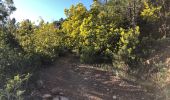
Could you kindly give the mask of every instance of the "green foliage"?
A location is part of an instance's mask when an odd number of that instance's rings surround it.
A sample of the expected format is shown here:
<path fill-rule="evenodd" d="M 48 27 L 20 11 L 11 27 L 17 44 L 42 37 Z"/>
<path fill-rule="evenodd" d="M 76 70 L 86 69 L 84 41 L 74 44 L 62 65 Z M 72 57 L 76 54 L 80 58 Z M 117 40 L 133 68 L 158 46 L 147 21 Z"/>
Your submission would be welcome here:
<path fill-rule="evenodd" d="M 145 19 L 149 21 L 157 21 L 159 19 L 159 15 L 158 15 L 161 9 L 161 6 L 155 7 L 151 4 L 149 5 L 145 0 L 144 4 L 144 8 L 142 12 L 141 11 L 141 16 Z"/>
<path fill-rule="evenodd" d="M 55 58 L 58 54 L 59 52 L 60 46 L 63 47 L 60 44 L 62 40 L 62 37 L 59 35 L 62 35 L 62 32 L 59 30 L 55 28 L 54 24 L 47 24 L 43 23 L 39 28 L 35 29 L 33 37 L 34 52 L 39 54 L 43 56 L 45 56 L 51 59 Z"/>
<path fill-rule="evenodd" d="M 136 48 L 137 45 L 139 41 L 138 42 L 138 37 L 140 33 L 139 31 L 139 27 L 136 27 L 134 31 L 134 29 L 130 29 L 126 30 L 121 28 L 119 29 L 115 29 L 115 32 L 119 34 L 119 42 L 118 40 L 117 45 L 113 52 L 113 62 L 114 66 L 117 66 L 118 68 L 122 66 L 125 66 L 125 63 L 126 65 L 129 60 L 130 62 L 130 59 L 135 59 L 135 54 L 134 56 L 133 52 Z"/>
<path fill-rule="evenodd" d="M 18 50 L 12 50 L 11 48 L 8 47 L 0 49 L 1 52 L 0 53 L 0 79 L 1 79 L 0 82 L 3 83 L 3 81 L 6 77 L 10 77 L 15 74 L 18 73 L 24 73 L 35 70 L 37 67 L 38 66 L 40 65 L 39 58 L 34 55 L 33 57 L 33 55 L 25 54 L 22 53 L 17 51 Z"/>
<path fill-rule="evenodd" d="M 111 58 L 114 56 L 112 55 L 118 55 L 123 57 L 121 58 L 125 58 L 122 56 L 125 55 L 129 57 L 131 53 L 135 48 L 135 47 L 138 42 L 139 31 L 139 27 L 136 27 L 136 29 L 128 29 L 122 29 L 124 28 L 117 29 L 115 28 L 119 27 L 120 21 L 114 16 L 118 16 L 119 15 L 114 15 L 117 9 L 115 8 L 110 8 L 111 4 L 109 7 L 109 5 L 105 8 L 103 8 L 101 3 L 100 5 L 96 0 L 89 11 L 88 11 L 80 4 L 73 6 L 68 10 L 67 11 L 66 9 L 68 18 L 67 19 L 63 24 L 63 31 L 70 37 L 68 42 L 66 43 L 72 43 L 70 44 L 80 55 L 81 61 L 84 62 L 94 62 L 97 57 L 100 56 Z M 82 10 L 81 13 L 76 13 L 79 9 Z M 109 9 L 113 9 L 112 14 L 108 13 L 112 11 Z M 125 6 L 123 2 L 119 3 Z M 121 9 L 121 13 L 125 13 Z M 113 15 L 114 17 L 116 19 L 113 19 Z M 115 3 L 117 2 L 113 2 L 113 4 Z"/>
<path fill-rule="evenodd" d="M 132 29 L 132 28 L 127 31 L 121 28 L 119 29 L 120 35 L 120 40 L 118 44 L 121 45 L 119 47 L 120 51 L 117 52 L 124 52 L 124 54 L 130 57 L 130 55 L 132 52 L 136 47 L 136 45 L 139 41 L 138 42 L 138 37 L 140 33 L 139 31 L 139 27 L 134 28 L 136 29 Z"/>
<path fill-rule="evenodd" d="M 101 7 L 103 7 L 103 11 L 106 12 L 107 16 L 114 21 L 114 24 L 118 27 L 127 27 L 126 23 L 127 24 L 129 23 L 131 18 L 130 19 L 128 14 L 130 14 L 130 12 L 126 9 L 129 8 L 129 3 L 133 1 L 129 0 L 108 0 L 108 2 L 103 6 Z M 135 0 L 137 1 L 139 0 Z"/>
<path fill-rule="evenodd" d="M 0 25 L 2 25 L 7 21 L 7 17 L 14 11 L 17 9 L 14 7 L 13 0 L 0 0 Z"/>
<path fill-rule="evenodd" d="M 6 77 L 10 77 L 21 73 L 26 73 L 31 70 L 35 68 L 41 64 L 41 62 L 50 62 L 55 60 L 55 58 L 68 49 L 77 53 L 80 57 L 81 62 L 86 63 L 94 63 L 102 58 L 102 60 L 112 61 L 114 67 L 119 69 L 128 69 L 132 70 L 132 64 L 136 68 L 140 70 L 147 68 L 145 67 L 139 67 L 138 65 L 142 64 L 143 61 L 148 58 L 150 54 L 156 51 L 156 49 L 152 47 L 158 39 L 169 34 L 169 24 L 170 18 L 168 0 L 158 0 L 154 1 L 142 0 L 109 0 L 106 2 L 100 2 L 100 0 L 95 0 L 88 11 L 83 4 L 72 5 L 69 9 L 65 9 L 66 19 L 61 21 L 56 21 L 52 23 L 45 23 L 42 19 L 38 26 L 28 20 L 23 21 L 16 24 L 14 20 L 8 20 L 7 22 L 7 18 L 15 9 L 12 0 L 0 0 L 0 7 L 2 8 L 0 14 L 0 26 L 1 24 L 0 33 L 0 80 L 1 84 L 4 84 Z M 22 78 L 20 80 L 20 76 L 15 76 L 13 80 L 9 80 L 4 90 L 6 94 L 0 94 L 4 98 L 9 97 L 15 99 L 23 92 L 19 90 L 16 87 L 20 86 L 22 82 Z M 151 68 L 160 70 L 156 73 L 162 77 L 162 68 L 156 68 L 161 65 L 155 65 Z M 147 71 L 151 71 L 148 68 Z"/>
<path fill-rule="evenodd" d="M 43 60 L 54 60 L 55 57 L 57 57 L 60 51 L 64 46 L 64 44 L 62 42 L 64 35 L 62 31 L 56 28 L 56 26 L 52 23 L 44 23 L 42 20 L 38 26 L 35 25 L 28 20 L 22 21 L 24 22 L 19 23 L 19 27 L 16 32 L 14 36 L 15 36 L 21 47 L 24 51 L 25 52 L 27 53 L 39 55 L 42 59 Z"/>
<path fill-rule="evenodd" d="M 71 6 L 70 9 L 66 9 L 65 12 L 66 16 L 68 17 L 66 21 L 64 21 L 64 23 L 62 25 L 63 29 L 62 29 L 65 34 L 66 32 L 67 39 L 66 43 L 67 41 L 67 44 L 65 44 L 71 48 L 79 49 L 79 44 L 78 46 L 80 37 L 79 34 L 80 36 L 80 26 L 83 20 L 87 15 L 87 10 L 84 5 L 80 3 L 80 4 L 75 5 L 77 6 Z"/>
<path fill-rule="evenodd" d="M 26 74 L 28 75 L 24 75 L 22 76 L 18 75 L 14 76 L 14 77 L 13 79 L 9 79 L 3 89 L 0 89 L 0 99 L 3 100 L 24 100 L 23 96 L 22 96 L 25 91 L 25 90 L 22 89 L 22 87 L 23 83 L 29 79 L 30 75 L 31 74 Z"/>
<path fill-rule="evenodd" d="M 35 27 L 29 20 L 25 20 L 25 21 L 20 22 L 18 26 L 18 28 L 14 34 L 14 35 L 17 40 L 19 44 L 22 48 L 24 51 L 29 53 L 34 52 L 32 50 L 34 49 L 33 40 L 33 36 L 34 32 L 33 34 Z"/>
<path fill-rule="evenodd" d="M 80 61 L 83 63 L 94 63 L 96 59 L 95 56 L 95 52 L 93 47 L 89 48 L 91 47 L 84 47 L 81 52 L 80 57 Z"/>
<path fill-rule="evenodd" d="M 5 41 L 9 39 L 6 39 L 6 35 L 5 37 L 3 32 L 0 37 L 1 38 L 0 43 L 0 83 L 1 83 L 0 85 L 4 83 L 6 81 L 3 81 L 7 78 L 5 77 L 10 77 L 17 73 L 19 74 L 19 73 L 23 74 L 21 73 L 26 73 L 30 71 L 32 71 L 37 68 L 40 64 L 39 57 L 35 55 L 29 54 L 27 54 L 19 50 L 17 49 L 19 48 L 14 48 L 10 47 L 10 45 Z"/>

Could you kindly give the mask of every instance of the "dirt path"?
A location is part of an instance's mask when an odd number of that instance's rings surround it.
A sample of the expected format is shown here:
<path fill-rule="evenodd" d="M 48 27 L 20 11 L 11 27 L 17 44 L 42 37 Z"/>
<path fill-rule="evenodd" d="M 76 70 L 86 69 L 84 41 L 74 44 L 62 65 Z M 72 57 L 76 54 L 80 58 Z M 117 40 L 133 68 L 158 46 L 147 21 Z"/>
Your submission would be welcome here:
<path fill-rule="evenodd" d="M 64 57 L 59 59 L 52 67 L 43 69 L 40 74 L 40 77 L 42 81 L 43 79 L 44 88 L 42 88 L 38 91 L 42 94 L 50 94 L 56 92 L 57 96 L 59 94 L 63 95 L 71 100 L 154 100 L 150 94 L 144 91 L 141 87 L 136 84 L 132 82 L 123 80 L 116 77 L 112 75 L 112 73 L 100 70 L 94 69 L 96 68 L 89 67 L 86 65 L 80 64 L 77 59 L 76 59 L 72 56 L 68 56 L 70 57 Z"/>

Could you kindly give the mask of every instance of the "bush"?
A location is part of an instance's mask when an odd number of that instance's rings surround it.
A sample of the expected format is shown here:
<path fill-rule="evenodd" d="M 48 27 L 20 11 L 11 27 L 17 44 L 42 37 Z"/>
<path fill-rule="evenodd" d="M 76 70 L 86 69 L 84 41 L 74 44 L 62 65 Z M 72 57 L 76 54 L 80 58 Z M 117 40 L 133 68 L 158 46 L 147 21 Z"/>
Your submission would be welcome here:
<path fill-rule="evenodd" d="M 63 38 L 59 35 L 62 35 L 62 31 L 61 33 L 60 30 L 56 29 L 54 24 L 42 23 L 40 27 L 36 29 L 35 30 L 33 36 L 33 42 L 34 48 L 34 52 L 40 55 L 41 55 L 41 57 L 45 60 L 54 61 L 54 57 L 55 59 L 59 54 L 59 52 L 62 47 L 61 43 L 62 39 Z"/>
<path fill-rule="evenodd" d="M 7 77 L 10 78 L 17 73 L 19 74 L 19 73 L 21 74 L 31 72 L 37 68 L 37 66 L 41 65 L 39 57 L 35 55 L 27 53 L 22 52 L 22 51 L 17 48 L 14 48 L 10 47 L 10 45 L 5 42 L 6 37 L 5 39 L 2 35 L 0 38 L 1 39 L 0 42 L 0 85 L 3 85 L 4 82 Z"/>
<path fill-rule="evenodd" d="M 19 26 L 15 34 L 13 35 L 17 38 L 16 39 L 23 50 L 25 52 L 34 55 L 39 55 L 39 58 L 40 56 L 42 62 L 49 62 L 54 61 L 55 58 L 58 57 L 59 53 L 61 53 L 61 51 L 65 46 L 64 42 L 63 44 L 62 41 L 64 36 L 63 32 L 56 28 L 55 24 L 53 23 L 44 23 L 43 19 L 39 24 L 38 26 L 36 25 L 35 25 L 28 20 L 22 21 L 24 22 L 19 23 Z"/>
<path fill-rule="evenodd" d="M 14 50 L 12 50 L 9 48 L 3 48 L 5 49 L 0 49 L 1 53 L 0 51 L 0 77 L 1 78 L 0 82 L 3 82 L 2 78 L 3 79 L 7 78 L 5 77 L 10 77 L 17 73 L 19 74 L 19 73 L 23 74 L 21 73 L 26 73 L 34 71 L 39 65 L 40 67 L 41 62 L 40 64 L 39 58 L 34 55 L 33 57 L 33 55 L 25 54 L 18 52 Z"/>
<path fill-rule="evenodd" d="M 83 48 L 81 51 L 80 57 L 80 61 L 83 63 L 94 63 L 96 59 L 95 56 L 95 52 L 92 46 L 91 48 L 89 47 L 87 48 Z"/>
<path fill-rule="evenodd" d="M 22 87 L 23 83 L 29 79 L 30 75 L 31 74 L 26 74 L 28 75 L 21 75 L 23 76 L 18 75 L 14 76 L 14 77 L 13 79 L 9 79 L 5 85 L 4 85 L 3 89 L 0 89 L 0 100 L 24 100 L 23 95 L 23 93 L 26 91 L 22 89 Z"/>

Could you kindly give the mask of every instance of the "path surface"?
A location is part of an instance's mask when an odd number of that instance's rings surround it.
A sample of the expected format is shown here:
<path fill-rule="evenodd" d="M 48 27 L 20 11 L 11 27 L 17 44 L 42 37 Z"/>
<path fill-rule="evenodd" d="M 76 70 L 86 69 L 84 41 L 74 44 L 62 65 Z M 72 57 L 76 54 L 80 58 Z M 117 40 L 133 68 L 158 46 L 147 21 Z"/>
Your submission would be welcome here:
<path fill-rule="evenodd" d="M 152 96 L 141 88 L 142 87 L 132 82 L 117 78 L 117 77 L 112 75 L 112 73 L 93 68 L 86 65 L 80 64 L 76 58 L 72 56 L 68 56 L 70 57 L 63 57 L 58 60 L 54 65 L 48 68 L 43 69 L 40 74 L 40 77 L 43 82 L 44 87 L 38 91 L 42 94 L 49 94 L 58 95 L 60 94 L 70 99 L 68 100 L 154 100 Z M 60 100 L 58 99 L 51 99 L 54 100 Z"/>

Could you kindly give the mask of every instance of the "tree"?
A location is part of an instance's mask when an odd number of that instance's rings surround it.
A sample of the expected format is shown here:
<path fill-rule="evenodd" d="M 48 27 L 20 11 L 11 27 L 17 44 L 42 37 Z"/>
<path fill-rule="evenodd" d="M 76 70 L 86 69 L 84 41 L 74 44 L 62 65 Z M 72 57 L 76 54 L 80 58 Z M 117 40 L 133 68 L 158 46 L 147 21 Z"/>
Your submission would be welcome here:
<path fill-rule="evenodd" d="M 12 43 L 10 42 L 13 41 L 13 37 L 9 31 L 7 27 L 10 26 L 7 24 L 10 14 L 17 9 L 14 7 L 13 0 L 0 0 L 0 31 L 3 31 L 1 32 L 0 32 L 0 36 L 3 37 L 1 41 L 3 41 L 7 44 L 8 44 Z"/>
<path fill-rule="evenodd" d="M 26 52 L 33 52 L 33 47 L 34 49 L 33 44 L 33 37 L 35 26 L 30 20 L 25 20 L 21 22 L 20 22 L 18 27 L 15 33 L 14 34 L 15 37 L 19 44 L 25 53 Z"/>
<path fill-rule="evenodd" d="M 14 4 L 13 0 L 0 0 L 0 24 L 1 26 L 5 23 L 12 12 L 16 10 L 15 6 L 14 8 Z"/>
<path fill-rule="evenodd" d="M 169 13 L 170 9 L 169 6 L 170 4 L 168 0 L 154 0 L 150 1 L 146 0 L 143 3 L 144 7 L 141 11 L 141 15 L 143 18 L 144 20 L 142 21 L 147 23 L 146 29 L 145 29 L 146 31 L 149 25 L 151 27 L 149 32 L 147 33 L 150 33 L 151 37 L 156 38 L 154 39 L 169 37 L 170 23 L 169 24 L 170 19 L 170 15 Z"/>
<path fill-rule="evenodd" d="M 57 21 L 53 21 L 53 24 L 57 27 L 55 28 L 62 29 L 62 25 L 64 21 L 64 20 L 65 19 L 61 18 Z"/>
<path fill-rule="evenodd" d="M 79 52 L 80 47 L 79 47 L 80 31 L 80 26 L 82 23 L 85 17 L 89 16 L 88 15 L 86 7 L 82 4 L 80 4 L 82 3 L 78 4 L 75 6 L 72 5 L 70 8 L 71 9 L 65 9 L 65 13 L 67 17 L 67 18 L 63 23 L 62 25 L 63 29 L 62 29 L 65 34 L 66 32 L 67 40 L 67 44 L 70 48 L 74 48 L 78 50 L 77 52 Z"/>
<path fill-rule="evenodd" d="M 43 59 L 44 56 L 45 60 L 54 60 L 53 58 L 57 57 L 58 56 L 60 47 L 62 47 L 62 45 L 60 44 L 62 41 L 62 32 L 54 26 L 56 25 L 52 23 L 41 23 L 41 26 L 40 26 L 34 30 L 33 35 L 31 37 L 33 41 L 33 44 L 28 44 L 31 46 L 33 46 L 33 52 L 40 55 Z"/>

